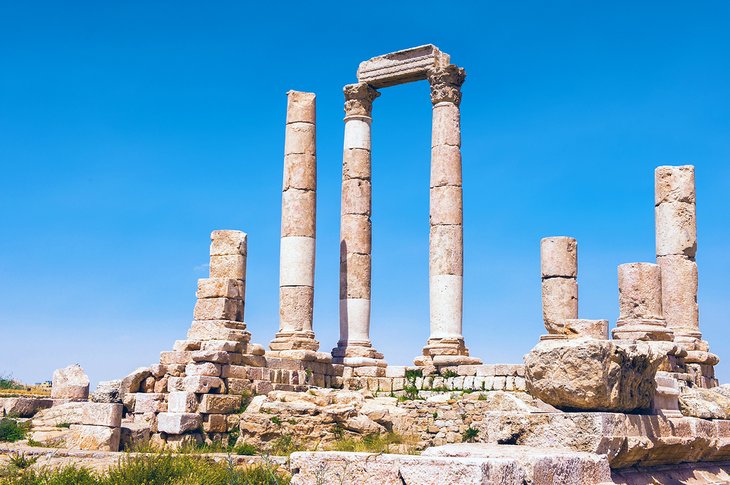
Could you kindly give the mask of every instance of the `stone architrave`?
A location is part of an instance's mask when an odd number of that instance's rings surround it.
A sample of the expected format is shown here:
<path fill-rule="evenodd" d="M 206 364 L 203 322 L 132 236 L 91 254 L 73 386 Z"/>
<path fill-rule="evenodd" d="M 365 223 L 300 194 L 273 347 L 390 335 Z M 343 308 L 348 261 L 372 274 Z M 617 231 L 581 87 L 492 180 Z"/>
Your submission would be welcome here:
<path fill-rule="evenodd" d="M 613 329 L 612 334 L 615 339 L 654 341 L 673 341 L 673 334 L 671 330 L 667 329 L 662 310 L 661 273 L 658 265 L 650 263 L 626 263 L 618 266 L 619 307 L 620 313 L 617 323 L 617 327 Z"/>
<path fill-rule="evenodd" d="M 340 337 L 336 348 L 332 350 L 333 362 L 358 367 L 371 367 L 384 368 L 386 364 L 382 354 L 373 349 L 370 337 L 371 260 L 371 142 L 372 102 L 379 96 L 378 92 L 365 82 L 345 86 L 345 135 L 344 139 L 340 243 Z"/>
<path fill-rule="evenodd" d="M 285 144 L 280 259 L 280 302 L 279 311 L 280 319 L 279 330 L 270 345 L 273 354 L 294 350 L 304 350 L 317 351 L 319 347 L 313 329 L 316 205 L 316 97 L 314 93 L 288 91 Z"/>
<path fill-rule="evenodd" d="M 697 300 L 698 278 L 695 258 L 697 249 L 696 224 L 696 196 L 694 166 L 688 165 L 684 166 L 660 166 L 655 169 L 655 199 L 656 253 L 657 263 L 661 269 L 662 308 L 667 327 L 674 332 L 674 341 L 681 345 L 688 353 L 685 359 L 686 363 L 715 365 L 720 359 L 709 351 L 709 345 L 702 338 L 699 326 L 699 313 Z"/>
<path fill-rule="evenodd" d="M 573 334 L 566 324 L 567 320 L 578 320 L 577 247 L 577 242 L 575 238 L 559 236 L 541 239 L 542 306 L 544 324 L 549 334 L 541 339 L 558 338 L 567 338 Z"/>
<path fill-rule="evenodd" d="M 416 365 L 453 365 L 482 363 L 479 359 L 469 356 L 462 332 L 463 286 L 463 215 L 460 114 L 461 88 L 466 76 L 464 69 L 451 64 L 428 69 L 427 77 L 431 87 L 432 115 L 431 179 L 430 186 L 430 238 L 429 261 L 430 314 L 430 335 L 422 355 L 415 359 Z"/>

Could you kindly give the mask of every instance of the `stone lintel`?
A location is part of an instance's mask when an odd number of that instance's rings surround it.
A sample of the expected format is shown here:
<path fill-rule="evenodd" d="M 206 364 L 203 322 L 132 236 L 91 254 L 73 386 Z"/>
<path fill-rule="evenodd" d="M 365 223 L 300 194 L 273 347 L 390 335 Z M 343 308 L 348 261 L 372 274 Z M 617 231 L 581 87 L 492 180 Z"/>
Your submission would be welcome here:
<path fill-rule="evenodd" d="M 361 63 L 357 72 L 357 77 L 359 82 L 368 84 L 376 88 L 387 87 L 427 79 L 427 74 L 430 69 L 444 67 L 450 64 L 450 56 L 442 52 L 435 46 L 431 44 L 427 44 L 375 57 Z"/>

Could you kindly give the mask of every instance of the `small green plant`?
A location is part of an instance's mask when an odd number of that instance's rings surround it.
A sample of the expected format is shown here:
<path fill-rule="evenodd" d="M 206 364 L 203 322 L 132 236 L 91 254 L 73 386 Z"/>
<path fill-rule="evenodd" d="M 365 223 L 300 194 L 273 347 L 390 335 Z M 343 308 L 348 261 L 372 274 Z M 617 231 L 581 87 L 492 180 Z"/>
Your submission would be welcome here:
<path fill-rule="evenodd" d="M 12 378 L 12 375 L 0 375 L 0 390 L 22 390 L 27 388 L 25 386 Z"/>
<path fill-rule="evenodd" d="M 299 451 L 303 449 L 300 444 L 295 441 L 290 435 L 281 435 L 273 442 L 270 449 L 273 455 L 283 456 L 287 456 L 296 451 Z"/>
<path fill-rule="evenodd" d="M 71 423 L 64 422 L 56 425 L 56 427 L 61 428 L 66 428 L 66 429 L 70 428 L 71 424 Z"/>
<path fill-rule="evenodd" d="M 432 416 L 434 420 L 438 418 L 438 412 L 434 411 L 432 415 Z"/>
<path fill-rule="evenodd" d="M 305 370 L 305 375 L 307 380 L 309 380 L 311 378 L 312 374 L 312 370 L 308 368 L 306 369 Z"/>
<path fill-rule="evenodd" d="M 11 465 L 20 470 L 24 470 L 30 467 L 37 462 L 38 458 L 32 456 L 28 457 L 23 453 L 14 452 L 9 455 L 9 460 Z"/>
<path fill-rule="evenodd" d="M 458 373 L 452 370 L 448 369 L 440 372 L 441 377 L 446 378 L 451 378 L 458 377 Z"/>
<path fill-rule="evenodd" d="M 475 428 L 471 427 L 469 427 L 463 432 L 462 437 L 462 442 L 470 442 L 468 443 L 474 442 L 477 437 L 479 433 L 479 430 Z"/>
<path fill-rule="evenodd" d="M 331 444 L 328 448 L 334 451 L 358 452 L 379 453 L 387 453 L 391 451 L 391 446 L 404 444 L 408 441 L 402 436 L 394 432 L 384 433 L 385 434 L 372 433 L 359 438 L 351 437 L 343 438 Z"/>
<path fill-rule="evenodd" d="M 407 400 L 414 400 L 418 398 L 419 391 L 416 386 L 410 385 L 406 386 L 404 386 L 404 394 Z"/>
<path fill-rule="evenodd" d="M 270 419 L 270 421 L 274 424 L 281 427 L 282 423 L 281 419 L 277 416 L 272 416 Z"/>
<path fill-rule="evenodd" d="M 487 395 L 483 393 L 480 393 L 477 399 L 477 400 L 482 401 L 486 401 L 487 399 Z"/>
<path fill-rule="evenodd" d="M 240 443 L 242 444 L 235 445 L 232 450 L 233 454 L 240 455 L 250 456 L 258 454 L 258 449 L 253 445 L 249 443 Z"/>
<path fill-rule="evenodd" d="M 343 438 L 345 429 L 338 423 L 333 426 L 333 427 L 332 431 L 335 437 L 339 440 Z"/>
<path fill-rule="evenodd" d="M 407 369 L 405 372 L 405 378 L 409 383 L 414 384 L 416 379 L 418 378 L 422 378 L 423 376 L 423 371 L 420 369 Z"/>
<path fill-rule="evenodd" d="M 238 414 L 240 414 L 246 411 L 246 410 L 250 404 L 253 398 L 253 393 L 249 390 L 244 390 L 241 395 L 242 399 L 241 401 L 241 405 L 238 411 Z"/>
<path fill-rule="evenodd" d="M 28 429 L 28 424 L 21 424 L 13 418 L 4 418 L 0 420 L 0 442 L 14 442 L 24 438 Z"/>

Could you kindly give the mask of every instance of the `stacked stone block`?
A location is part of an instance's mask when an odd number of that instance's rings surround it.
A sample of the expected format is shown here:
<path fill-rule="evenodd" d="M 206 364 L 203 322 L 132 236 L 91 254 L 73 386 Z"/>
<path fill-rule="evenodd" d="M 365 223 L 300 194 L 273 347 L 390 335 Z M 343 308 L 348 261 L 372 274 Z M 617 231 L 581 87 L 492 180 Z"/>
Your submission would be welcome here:
<path fill-rule="evenodd" d="M 314 93 L 289 91 L 286 124 L 282 211 L 280 273 L 280 326 L 275 338 L 270 344 L 270 349 L 283 357 L 286 351 L 303 349 L 317 352 L 319 346 L 313 331 L 316 205 L 316 109 Z"/>
<path fill-rule="evenodd" d="M 648 263 L 626 263 L 618 266 L 619 305 L 620 313 L 616 327 L 612 333 L 615 339 L 641 340 L 648 341 L 673 341 L 673 332 L 667 328 L 662 308 L 661 274 L 659 265 Z"/>
<path fill-rule="evenodd" d="M 719 362 L 719 357 L 709 352 L 709 344 L 703 340 L 699 325 L 699 313 L 697 297 L 698 283 L 697 263 L 695 259 L 697 248 L 696 225 L 696 195 L 694 166 L 659 166 L 655 171 L 656 258 L 661 271 L 662 307 L 667 326 L 674 334 L 674 340 L 688 352 L 684 360 L 687 365 L 686 371 L 698 377 L 697 385 L 708 386 L 716 385 L 713 366 Z"/>

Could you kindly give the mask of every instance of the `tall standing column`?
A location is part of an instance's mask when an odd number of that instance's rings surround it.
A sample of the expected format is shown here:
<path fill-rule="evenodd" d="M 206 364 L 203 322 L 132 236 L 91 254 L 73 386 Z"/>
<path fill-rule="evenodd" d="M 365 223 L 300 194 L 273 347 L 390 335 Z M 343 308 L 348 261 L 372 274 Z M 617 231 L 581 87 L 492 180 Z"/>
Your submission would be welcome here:
<path fill-rule="evenodd" d="M 363 365 L 384 366 L 383 355 L 373 348 L 370 338 L 371 260 L 371 121 L 372 103 L 380 94 L 365 82 L 345 86 L 345 125 L 341 211 L 340 276 L 340 338 L 337 346 L 332 352 L 334 362 Z"/>
<path fill-rule="evenodd" d="M 316 351 L 319 347 L 314 335 L 312 323 L 313 318 L 316 206 L 316 138 L 315 93 L 289 91 L 286 124 L 280 258 L 280 328 L 270 345 L 271 351 L 306 350 Z"/>
<path fill-rule="evenodd" d="M 577 248 L 577 242 L 575 238 L 562 236 L 543 238 L 540 246 L 542 289 L 542 307 L 544 324 L 549 336 L 567 336 L 571 333 L 566 321 L 578 319 Z"/>
<path fill-rule="evenodd" d="M 674 332 L 674 341 L 682 345 L 688 354 L 684 361 L 690 363 L 714 365 L 720 360 L 715 355 L 710 353 L 708 343 L 703 341 L 699 326 L 699 314 L 697 297 L 698 283 L 698 273 L 695 259 L 697 247 L 696 228 L 696 198 L 694 166 L 660 166 L 655 171 L 655 200 L 656 250 L 657 262 L 661 269 L 662 303 L 663 311 L 667 326 Z"/>
<path fill-rule="evenodd" d="M 430 236 L 429 259 L 430 319 L 430 335 L 422 356 L 415 359 L 416 364 L 425 364 L 431 359 L 434 365 L 449 365 L 477 363 L 479 359 L 469 357 L 462 332 L 463 286 L 463 224 L 460 113 L 461 87 L 466 77 L 464 69 L 453 65 L 443 67 L 431 69 L 428 73 L 428 79 L 431 86 L 432 116 L 431 180 L 430 185 Z"/>

